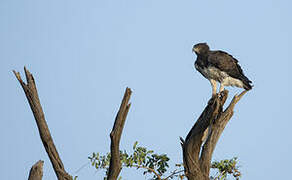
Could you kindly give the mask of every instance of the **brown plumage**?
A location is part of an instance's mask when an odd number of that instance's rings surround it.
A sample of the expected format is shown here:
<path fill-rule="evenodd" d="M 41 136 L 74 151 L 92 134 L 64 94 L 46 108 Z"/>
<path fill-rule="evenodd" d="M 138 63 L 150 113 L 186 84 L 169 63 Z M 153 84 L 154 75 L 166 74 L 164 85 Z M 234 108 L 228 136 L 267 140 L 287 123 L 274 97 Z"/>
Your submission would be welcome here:
<path fill-rule="evenodd" d="M 196 53 L 197 57 L 195 64 L 196 69 L 205 77 L 210 80 L 213 89 L 212 94 L 215 95 L 216 93 L 216 81 L 220 83 L 220 92 L 224 90 L 224 86 L 234 86 L 248 90 L 252 89 L 251 81 L 244 75 L 243 71 L 238 63 L 238 60 L 229 54 L 223 51 L 218 50 L 216 51 L 211 51 L 206 43 L 201 43 L 194 45 L 193 50 Z"/>

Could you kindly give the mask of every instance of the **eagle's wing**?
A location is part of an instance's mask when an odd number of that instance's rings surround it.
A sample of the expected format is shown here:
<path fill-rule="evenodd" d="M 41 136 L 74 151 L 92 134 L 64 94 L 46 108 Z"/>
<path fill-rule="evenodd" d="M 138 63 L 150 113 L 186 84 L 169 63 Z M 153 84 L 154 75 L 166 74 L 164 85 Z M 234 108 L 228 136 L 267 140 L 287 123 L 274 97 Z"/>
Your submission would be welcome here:
<path fill-rule="evenodd" d="M 234 78 L 239 79 L 246 82 L 247 83 L 251 83 L 251 82 L 244 74 L 239 64 L 238 65 L 238 60 L 229 54 L 223 51 L 210 51 L 208 55 L 208 64 L 217 68 L 220 70 L 225 72 L 230 76 Z"/>

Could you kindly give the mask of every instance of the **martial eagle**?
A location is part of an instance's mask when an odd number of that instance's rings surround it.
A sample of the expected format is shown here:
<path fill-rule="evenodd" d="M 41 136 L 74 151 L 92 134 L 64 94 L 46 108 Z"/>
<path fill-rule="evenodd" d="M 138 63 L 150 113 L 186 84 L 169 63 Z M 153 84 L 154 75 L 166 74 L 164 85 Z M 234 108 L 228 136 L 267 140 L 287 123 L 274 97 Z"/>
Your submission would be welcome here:
<path fill-rule="evenodd" d="M 211 51 L 206 43 L 201 43 L 194 45 L 192 50 L 197 54 L 197 58 L 195 62 L 195 67 L 203 76 L 209 80 L 212 86 L 212 96 L 216 95 L 217 80 L 220 84 L 220 88 L 219 92 L 222 92 L 224 90 L 224 86 L 234 86 L 248 90 L 252 89 L 251 81 L 245 76 L 241 68 L 238 63 L 238 60 L 229 54 L 223 51 L 218 50 L 216 51 Z"/>

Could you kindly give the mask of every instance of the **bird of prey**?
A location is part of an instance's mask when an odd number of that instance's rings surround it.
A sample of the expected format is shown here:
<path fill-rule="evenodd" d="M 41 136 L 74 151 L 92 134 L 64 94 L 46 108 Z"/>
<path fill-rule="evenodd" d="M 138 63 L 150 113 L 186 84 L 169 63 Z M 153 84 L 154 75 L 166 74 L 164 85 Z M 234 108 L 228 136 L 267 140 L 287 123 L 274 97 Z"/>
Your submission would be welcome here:
<path fill-rule="evenodd" d="M 216 96 L 217 86 L 217 82 L 221 83 L 220 84 L 220 88 L 219 93 L 223 91 L 225 86 L 234 86 L 248 90 L 252 89 L 251 81 L 245 76 L 239 64 L 238 65 L 238 60 L 229 54 L 223 51 L 218 50 L 214 51 L 211 51 L 206 43 L 200 43 L 195 45 L 194 45 L 192 50 L 196 53 L 197 57 L 195 63 L 195 67 L 203 76 L 209 80 L 212 86 L 212 96 Z"/>

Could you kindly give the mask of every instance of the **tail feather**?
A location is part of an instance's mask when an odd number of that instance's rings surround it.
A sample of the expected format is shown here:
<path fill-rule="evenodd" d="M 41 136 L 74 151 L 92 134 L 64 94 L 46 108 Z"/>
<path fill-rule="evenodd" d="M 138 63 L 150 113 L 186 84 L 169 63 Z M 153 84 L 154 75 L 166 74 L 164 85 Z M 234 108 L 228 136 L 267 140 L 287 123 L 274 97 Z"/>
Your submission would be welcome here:
<path fill-rule="evenodd" d="M 244 89 L 247 90 L 251 90 L 253 86 L 252 84 L 252 80 L 251 82 L 248 78 L 244 77 L 246 78 L 242 80 Z"/>
<path fill-rule="evenodd" d="M 244 83 L 244 89 L 247 90 L 251 90 L 253 86 L 252 85 L 248 83 Z"/>
<path fill-rule="evenodd" d="M 252 83 L 253 82 L 249 80 L 246 76 L 242 75 L 241 78 L 240 78 L 243 83 L 243 86 L 245 90 L 251 90 L 253 86 Z"/>

